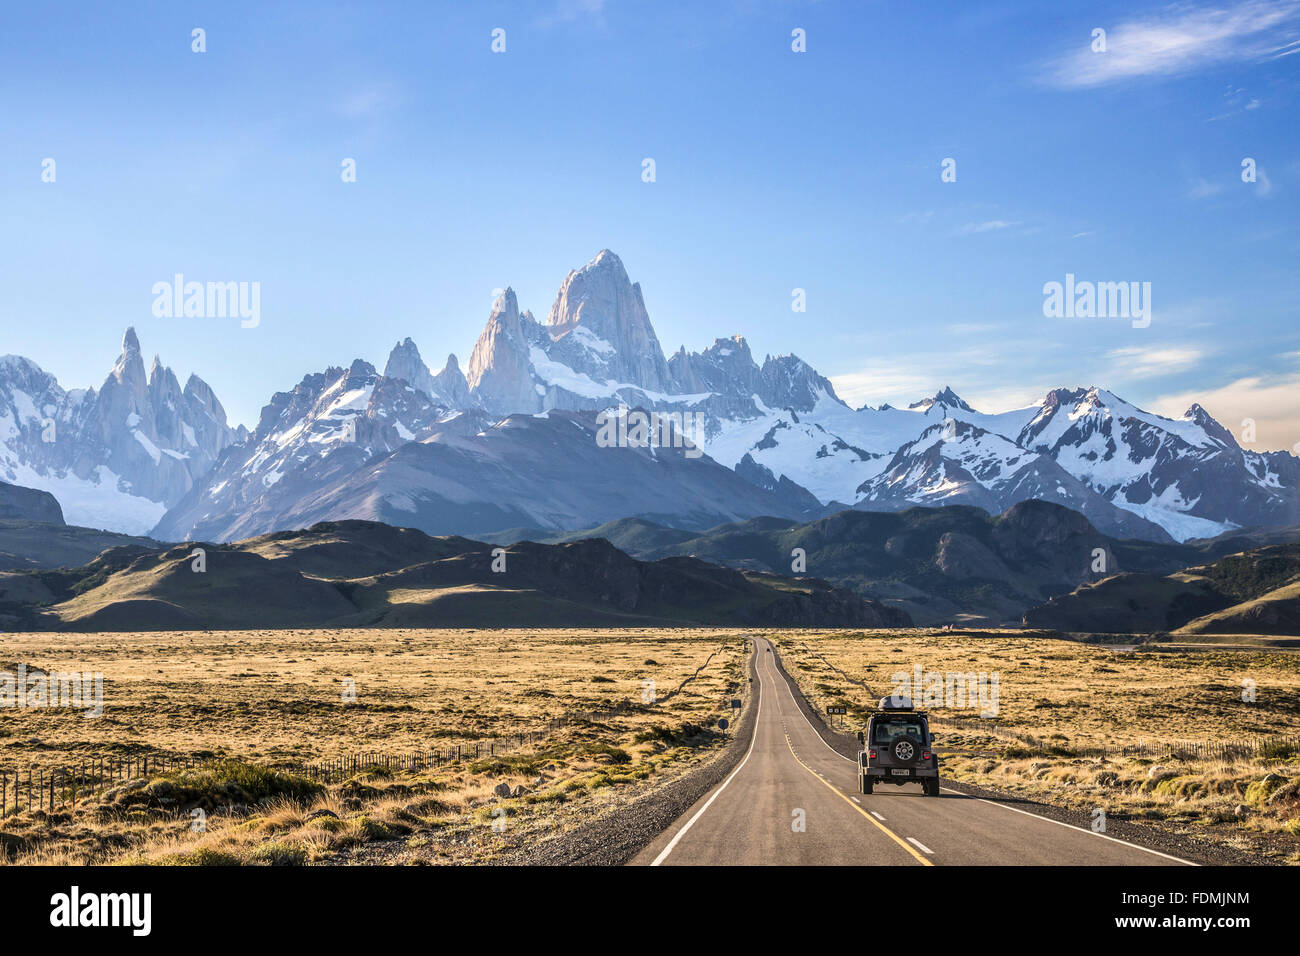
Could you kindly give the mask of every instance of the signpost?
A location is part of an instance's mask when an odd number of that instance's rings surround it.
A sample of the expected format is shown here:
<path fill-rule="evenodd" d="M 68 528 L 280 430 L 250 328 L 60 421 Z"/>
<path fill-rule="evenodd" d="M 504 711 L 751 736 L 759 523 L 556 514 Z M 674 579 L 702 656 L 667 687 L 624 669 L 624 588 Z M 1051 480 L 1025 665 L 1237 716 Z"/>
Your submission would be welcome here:
<path fill-rule="evenodd" d="M 843 716 L 847 714 L 847 707 L 844 705 L 828 705 L 826 709 L 827 714 L 833 718 L 837 715 Z M 834 724 L 834 720 L 832 718 L 832 724 Z"/>

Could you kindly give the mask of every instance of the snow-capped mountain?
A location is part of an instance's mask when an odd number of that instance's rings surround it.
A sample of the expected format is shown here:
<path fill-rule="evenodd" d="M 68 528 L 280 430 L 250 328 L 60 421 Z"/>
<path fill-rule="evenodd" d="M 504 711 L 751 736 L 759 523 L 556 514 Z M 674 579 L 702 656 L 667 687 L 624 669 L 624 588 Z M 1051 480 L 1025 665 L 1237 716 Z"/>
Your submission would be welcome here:
<path fill-rule="evenodd" d="M 701 446 L 709 456 L 766 488 L 804 489 L 826 506 L 899 507 L 950 499 L 972 501 L 997 512 L 1026 497 L 1043 497 L 1078 509 L 1109 533 L 1161 540 L 1213 535 L 1240 525 L 1300 523 L 1296 487 L 1300 464 L 1291 454 L 1247 452 L 1199 405 L 1178 421 L 1147 413 L 1101 389 L 1054 390 L 1036 405 L 999 414 L 980 413 L 948 387 L 905 408 L 851 408 L 838 397 L 831 383 L 795 355 L 767 357 L 760 367 L 742 336 L 720 338 L 701 352 L 676 351 L 665 364 L 640 291 L 615 254 L 607 250 L 566 278 L 545 325 L 520 312 L 510 289 L 498 302 L 471 359 L 468 379 L 472 400 L 491 412 L 602 408 L 621 403 L 699 414 Z"/>
<path fill-rule="evenodd" d="M 900 447 L 882 473 L 860 485 L 856 505 L 863 510 L 898 510 L 917 503 L 932 506 L 955 504 L 973 505 L 997 515 L 1023 500 L 1037 499 L 1061 504 L 1086 516 L 1094 527 L 1106 534 L 1122 538 L 1167 539 L 1159 527 L 1133 513 L 1113 505 L 1067 471 L 1051 457 L 1024 448 L 1010 440 L 972 424 L 951 419 L 929 426 L 919 438 Z"/>
<path fill-rule="evenodd" d="M 561 411 L 493 417 L 480 411 L 452 412 L 422 438 L 388 451 L 380 435 L 370 434 L 364 446 L 343 447 L 328 437 L 338 422 L 318 424 L 316 434 L 335 446 L 304 448 L 268 474 L 266 462 L 243 459 L 243 448 L 232 448 L 213 474 L 217 484 L 206 490 L 197 488 L 170 512 L 156 531 L 157 537 L 232 540 L 281 529 L 306 527 L 320 521 L 367 519 L 444 534 L 479 535 L 510 529 L 580 529 L 630 516 L 697 530 L 763 514 L 797 519 L 809 513 L 776 492 L 760 488 L 735 471 L 703 457 L 691 459 L 681 447 L 602 447 L 596 438 L 600 426 L 595 413 Z M 355 419 L 373 421 L 381 407 L 375 397 L 390 384 L 380 379 L 365 406 L 354 405 Z M 277 427 L 257 447 L 269 451 L 279 448 L 284 432 Z M 278 476 L 268 486 L 266 475 Z"/>
<path fill-rule="evenodd" d="M 1212 536 L 1235 526 L 1297 523 L 1297 483 L 1300 461 L 1285 453 L 1262 453 L 1243 450 L 1229 432 L 1196 403 L 1177 421 L 1147 413 L 1100 388 L 1051 391 L 1016 438 L 1020 445 L 1052 456 L 1058 463 L 1116 505 L 1162 525 L 1177 539 Z"/>
<path fill-rule="evenodd" d="M 0 357 L 0 479 L 54 494 L 69 523 L 139 534 L 149 531 L 195 482 L 207 476 L 220 453 L 244 433 L 228 426 L 224 410 L 209 386 L 193 375 L 182 389 L 174 373 L 155 357 L 147 375 L 136 331 L 126 330 L 120 356 L 98 391 L 92 388 L 65 391 L 54 378 L 29 359 L 13 356 Z"/>
<path fill-rule="evenodd" d="M 382 374 L 362 360 L 305 377 L 294 390 L 273 395 L 252 434 L 229 429 L 215 395 L 196 377 L 182 390 L 159 361 L 147 377 L 133 331 L 104 387 L 66 393 L 31 361 L 9 357 L 0 362 L 0 480 L 54 492 L 71 521 L 166 537 L 234 538 L 325 519 L 376 518 L 429 531 L 580 528 L 618 517 L 642 516 L 684 527 L 767 514 L 804 518 L 840 509 L 895 510 L 919 504 L 974 504 L 996 514 L 1030 497 L 1065 504 L 1111 535 L 1162 540 L 1209 536 L 1241 526 L 1300 524 L 1300 460 L 1290 454 L 1247 451 L 1198 404 L 1177 421 L 1148 413 L 1102 389 L 1055 389 L 1034 405 L 1000 414 L 982 414 L 948 387 L 907 407 L 850 408 L 824 376 L 793 354 L 755 360 L 744 337 L 719 338 L 700 352 L 681 348 L 666 360 L 640 291 L 616 255 L 607 249 L 565 278 L 544 323 L 523 309 L 509 287 L 497 298 L 463 375 L 455 354 L 434 374 L 410 337 L 394 346 Z M 595 412 L 625 406 L 682 415 L 696 450 L 600 446 Z M 53 418 L 59 441 L 43 444 L 39 424 Z"/>

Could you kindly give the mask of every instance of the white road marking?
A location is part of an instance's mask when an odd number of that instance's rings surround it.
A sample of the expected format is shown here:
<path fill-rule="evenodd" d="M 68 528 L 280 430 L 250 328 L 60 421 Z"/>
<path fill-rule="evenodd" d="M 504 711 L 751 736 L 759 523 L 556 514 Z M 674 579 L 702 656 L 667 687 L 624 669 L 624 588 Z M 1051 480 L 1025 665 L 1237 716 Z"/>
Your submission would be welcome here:
<path fill-rule="evenodd" d="M 883 822 L 885 821 L 885 818 L 879 813 L 875 811 L 870 811 L 875 817 Z"/>
<path fill-rule="evenodd" d="M 856 797 L 851 797 L 852 801 L 856 803 L 860 804 L 860 800 Z"/>
<path fill-rule="evenodd" d="M 933 855 L 933 851 L 931 850 L 919 841 L 912 837 L 907 837 L 907 840 L 922 851 L 928 855 Z"/>
<path fill-rule="evenodd" d="M 1200 864 L 1123 840 L 1044 816 L 981 798 L 971 797 L 979 802 L 1013 812 L 1024 814 L 1033 818 L 1065 827 L 1093 836 L 1143 851 L 1188 866 L 1200 866 Z M 944 791 L 970 797 L 970 795 L 946 788 L 940 788 Z"/>
<path fill-rule="evenodd" d="M 745 766 L 753 752 L 757 739 L 761 717 L 762 695 L 762 681 L 760 676 L 758 691 L 758 703 L 755 722 L 749 748 L 743 760 L 718 788 L 709 799 L 688 821 L 649 865 L 658 866 L 665 860 L 680 841 L 716 799 L 726 788 Z"/>
<path fill-rule="evenodd" d="M 1103 834 L 1096 833 L 1092 830 L 1055 820 L 1048 817 L 980 798 L 971 798 L 1001 809 L 1030 816 L 1036 819 L 1070 828 L 1189 866 L 1199 866 L 1199 864 L 1133 843 Z M 778 675 L 777 682 L 785 685 L 798 711 L 815 735 L 835 756 L 857 765 L 857 761 L 838 752 L 822 736 L 794 700 L 793 693 L 786 681 Z M 944 791 L 969 797 L 970 795 L 946 788 L 940 788 Z"/>

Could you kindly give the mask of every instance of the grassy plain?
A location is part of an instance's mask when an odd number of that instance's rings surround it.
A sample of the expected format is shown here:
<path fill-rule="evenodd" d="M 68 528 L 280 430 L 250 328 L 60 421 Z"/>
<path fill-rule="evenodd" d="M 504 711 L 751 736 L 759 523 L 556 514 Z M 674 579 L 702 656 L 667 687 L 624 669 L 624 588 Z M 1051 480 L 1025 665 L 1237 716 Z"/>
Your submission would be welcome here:
<path fill-rule="evenodd" d="M 104 715 L 93 720 L 67 708 L 19 708 L 0 711 L 0 769 L 67 766 L 96 757 L 150 754 L 196 755 L 215 762 L 204 770 L 168 774 L 110 789 L 70 811 L 27 811 L 0 822 L 2 844 L 17 861 L 300 862 L 361 859 L 382 843 L 384 861 L 459 861 L 488 858 L 516 844 L 532 827 L 538 834 L 573 825 L 637 791 L 674 777 L 713 755 L 725 737 L 713 727 L 740 686 L 746 646 L 734 631 L 662 630 L 320 630 L 4 636 L 0 670 L 21 662 L 50 672 L 95 671 L 105 674 Z M 541 730 L 537 744 L 425 771 L 392 774 L 374 766 L 317 790 L 291 774 L 303 765 L 360 752 L 407 756 Z M 195 833 L 188 807 L 206 807 L 206 832 Z M 501 784 L 523 791 L 507 800 L 492 795 Z M 344 702 L 345 681 L 355 682 L 356 702 Z"/>

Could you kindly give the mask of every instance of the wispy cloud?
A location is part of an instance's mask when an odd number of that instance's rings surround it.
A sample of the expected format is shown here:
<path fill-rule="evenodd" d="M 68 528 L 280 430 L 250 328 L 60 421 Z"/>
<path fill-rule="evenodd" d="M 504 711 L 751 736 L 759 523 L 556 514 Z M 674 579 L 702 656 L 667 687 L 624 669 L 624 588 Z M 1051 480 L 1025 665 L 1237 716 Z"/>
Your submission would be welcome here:
<path fill-rule="evenodd" d="M 1208 198 L 1217 194 L 1222 190 L 1222 185 L 1217 183 L 1212 183 L 1201 177 L 1196 177 L 1191 183 L 1188 194 L 1190 198 L 1196 200 Z"/>
<path fill-rule="evenodd" d="M 1113 378 L 1147 378 L 1186 371 L 1200 364 L 1206 353 L 1200 349 L 1192 347 L 1133 347 L 1111 350 L 1106 356 L 1113 364 Z"/>
<path fill-rule="evenodd" d="M 1271 193 L 1273 188 L 1271 180 L 1262 168 L 1257 168 L 1257 180 L 1255 184 L 1255 195 L 1260 198 L 1264 198 Z"/>
<path fill-rule="evenodd" d="M 606 0 L 558 0 L 550 10 L 542 13 L 538 18 L 539 25 L 547 27 L 582 20 L 601 26 L 605 25 Z"/>
<path fill-rule="evenodd" d="M 1244 0 L 1240 2 L 1194 8 L 1177 4 L 1158 16 L 1127 21 L 1107 30 L 1106 52 L 1093 52 L 1088 35 L 1082 37 L 1077 48 L 1050 63 L 1044 77 L 1050 84 L 1067 88 L 1086 88 L 1142 77 L 1164 77 L 1180 75 L 1221 63 L 1275 58 L 1294 52 L 1294 30 L 1300 11 L 1298 0 Z"/>
<path fill-rule="evenodd" d="M 937 390 L 934 373 L 919 365 L 913 368 L 902 367 L 896 362 L 868 364 L 860 371 L 829 377 L 837 393 L 845 401 L 856 407 L 866 404 L 878 405 L 884 402 L 898 403 L 901 396 L 915 396 L 907 401 L 914 401 L 926 395 L 934 394 Z"/>
<path fill-rule="evenodd" d="M 966 387 L 986 383 L 985 391 L 997 390 L 994 383 L 1006 381 L 1001 369 L 1005 354 L 1001 347 L 973 346 L 964 348 L 944 350 L 942 355 L 929 352 L 898 356 L 887 361 L 868 362 L 855 372 L 828 376 L 838 395 L 852 406 L 890 404 L 900 408 L 934 394 L 946 385 L 952 387 L 961 395 Z"/>
<path fill-rule="evenodd" d="M 381 83 L 366 85 L 355 89 L 344 95 L 337 103 L 337 109 L 340 114 L 351 119 L 360 119 L 372 117 L 397 105 L 398 95 L 394 85 Z"/>
<path fill-rule="evenodd" d="M 999 231 L 1020 225 L 1020 221 L 1010 221 L 1001 219 L 967 223 L 955 232 L 959 235 L 968 235 Z"/>

